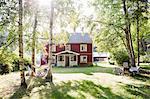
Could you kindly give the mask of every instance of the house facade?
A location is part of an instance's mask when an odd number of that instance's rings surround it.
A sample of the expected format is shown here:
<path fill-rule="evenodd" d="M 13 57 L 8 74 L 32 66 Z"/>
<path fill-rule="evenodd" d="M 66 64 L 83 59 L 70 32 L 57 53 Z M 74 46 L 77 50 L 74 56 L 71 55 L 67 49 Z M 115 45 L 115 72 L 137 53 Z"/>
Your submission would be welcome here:
<path fill-rule="evenodd" d="M 73 66 L 87 66 L 92 64 L 92 40 L 88 34 L 86 33 L 83 34 L 79 33 L 71 33 L 69 37 L 69 41 L 65 44 L 56 44 L 58 45 L 54 44 L 52 46 L 52 51 L 53 57 L 52 64 L 55 66 L 62 66 L 66 67 Z M 45 52 L 48 53 L 49 45 L 46 45 L 45 48 Z M 48 54 L 44 55 L 46 59 L 47 62 L 48 60 Z M 41 61 L 44 63 L 46 62 Z"/>

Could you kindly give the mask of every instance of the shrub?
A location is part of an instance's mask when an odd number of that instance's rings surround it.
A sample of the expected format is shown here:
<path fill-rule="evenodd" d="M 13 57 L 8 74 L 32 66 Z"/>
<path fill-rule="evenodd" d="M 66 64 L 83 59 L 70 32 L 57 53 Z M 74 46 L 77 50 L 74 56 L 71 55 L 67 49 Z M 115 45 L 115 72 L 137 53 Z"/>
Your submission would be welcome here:
<path fill-rule="evenodd" d="M 79 65 L 74 65 L 71 67 L 79 67 Z"/>
<path fill-rule="evenodd" d="M 13 73 L 15 71 L 19 71 L 19 58 L 15 58 L 13 61 L 12 66 L 13 64 L 13 70 L 12 68 Z M 28 59 L 24 58 L 24 63 L 25 69 L 26 71 L 26 67 L 30 65 L 31 65 L 31 63 Z"/>
<path fill-rule="evenodd" d="M 113 58 L 116 62 L 117 64 L 122 66 L 123 64 L 123 62 L 129 62 L 129 58 L 127 52 L 124 50 L 117 50 L 113 52 Z"/>
<path fill-rule="evenodd" d="M 0 50 L 0 57 L 1 55 L 0 60 L 0 74 L 5 74 L 10 72 L 11 71 L 18 71 L 19 69 L 19 59 L 18 55 L 12 52 L 13 51 L 5 50 Z M 31 65 L 31 63 L 28 59 L 24 59 L 24 64 L 25 66 L 30 65 Z"/>
<path fill-rule="evenodd" d="M 6 74 L 10 72 L 10 66 L 7 64 L 0 64 L 0 73 L 1 75 Z"/>

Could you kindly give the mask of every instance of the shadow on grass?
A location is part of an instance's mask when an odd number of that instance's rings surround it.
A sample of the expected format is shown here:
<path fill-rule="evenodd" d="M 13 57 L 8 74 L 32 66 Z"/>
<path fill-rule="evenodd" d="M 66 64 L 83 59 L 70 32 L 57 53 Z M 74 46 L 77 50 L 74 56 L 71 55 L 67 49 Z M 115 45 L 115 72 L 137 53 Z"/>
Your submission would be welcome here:
<path fill-rule="evenodd" d="M 145 99 L 150 99 L 150 85 L 139 84 L 131 85 L 128 84 L 123 87 L 128 93 L 129 93 L 135 96 L 137 96 L 135 97 L 142 99 L 140 98 Z"/>
<path fill-rule="evenodd" d="M 113 93 L 110 88 L 101 86 L 96 84 L 91 81 L 87 80 L 77 81 L 73 81 L 63 82 L 56 84 L 43 82 L 43 81 L 36 78 L 34 81 L 34 83 L 27 91 L 29 94 L 28 98 L 33 98 L 35 95 L 37 99 L 81 99 L 92 98 L 109 99 L 123 99 L 122 97 Z M 17 90 L 13 96 L 12 95 L 11 99 L 16 99 L 21 98 L 27 96 L 26 91 L 21 89 L 19 90 Z M 19 93 L 24 92 L 21 94 Z"/>
<path fill-rule="evenodd" d="M 38 87 L 42 85 L 45 85 L 45 81 L 43 79 L 39 78 L 31 77 L 33 78 L 29 78 L 26 82 L 28 85 L 28 87 L 26 88 L 20 86 L 19 88 L 15 90 L 14 94 L 9 98 L 11 99 L 19 99 L 23 97 L 29 97 L 29 95 L 34 87 Z"/>
<path fill-rule="evenodd" d="M 26 90 L 25 88 L 19 87 L 16 91 L 10 98 L 11 99 L 19 99 L 23 97 L 25 95 L 27 95 Z"/>
<path fill-rule="evenodd" d="M 50 92 L 50 89 L 48 88 L 42 91 L 43 92 L 44 92 L 47 94 L 43 94 L 43 96 L 40 94 L 41 96 L 45 98 L 47 99 L 51 98 L 58 99 L 62 98 L 60 99 L 78 99 L 76 98 L 83 99 L 92 97 L 97 98 L 102 98 L 104 99 L 112 97 L 110 98 L 116 98 L 120 99 L 122 97 L 113 94 L 109 88 L 106 88 L 99 85 L 97 85 L 90 81 L 85 80 L 83 81 L 78 81 L 70 82 L 72 81 L 66 82 L 62 82 L 62 84 L 61 85 L 57 85 L 53 86 L 54 90 L 53 88 L 51 93 L 53 94 L 50 94 L 46 92 Z M 87 96 L 89 95 L 90 97 Z"/>
<path fill-rule="evenodd" d="M 150 76 L 145 74 L 146 75 L 142 74 L 138 74 L 138 75 L 133 76 L 134 79 L 139 80 L 144 82 L 148 80 L 150 80 Z"/>

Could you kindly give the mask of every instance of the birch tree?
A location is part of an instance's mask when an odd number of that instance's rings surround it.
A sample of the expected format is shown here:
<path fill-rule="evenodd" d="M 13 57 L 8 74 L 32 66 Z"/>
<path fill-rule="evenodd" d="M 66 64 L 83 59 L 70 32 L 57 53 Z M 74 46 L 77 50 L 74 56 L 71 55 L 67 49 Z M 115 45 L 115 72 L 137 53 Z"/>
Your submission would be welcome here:
<path fill-rule="evenodd" d="M 18 28 L 19 40 L 18 38 L 19 44 L 19 59 L 20 73 L 21 82 L 21 86 L 26 88 L 27 86 L 25 79 L 24 65 L 23 58 L 23 35 L 22 24 L 23 14 L 23 10 L 22 3 L 23 5 L 22 0 L 19 0 L 19 17 Z"/>
<path fill-rule="evenodd" d="M 51 0 L 51 5 L 50 18 L 50 26 L 49 30 L 50 28 L 49 35 L 49 44 L 48 42 L 49 46 L 49 50 L 48 61 L 48 65 L 49 67 L 48 72 L 45 78 L 46 78 L 46 81 L 53 82 L 52 69 L 52 63 L 51 65 L 52 61 L 52 42 L 53 28 L 53 22 L 54 18 L 53 20 L 54 10 L 54 2 L 55 1 Z"/>

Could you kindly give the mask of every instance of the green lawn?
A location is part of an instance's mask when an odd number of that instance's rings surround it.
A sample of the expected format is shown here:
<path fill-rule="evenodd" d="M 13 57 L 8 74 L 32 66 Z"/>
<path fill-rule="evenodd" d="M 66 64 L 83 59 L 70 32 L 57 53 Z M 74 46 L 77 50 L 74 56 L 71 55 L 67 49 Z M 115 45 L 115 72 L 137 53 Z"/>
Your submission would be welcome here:
<path fill-rule="evenodd" d="M 143 69 L 145 69 L 150 70 L 150 63 L 140 63 L 140 67 Z"/>
<path fill-rule="evenodd" d="M 139 75 L 135 77 L 123 76 L 114 75 L 112 71 L 114 67 L 108 67 L 110 66 L 105 67 L 100 66 L 98 67 L 91 67 L 61 68 L 53 68 L 53 83 L 48 83 L 44 81 L 44 80 L 40 78 L 36 78 L 28 79 L 27 81 L 28 85 L 28 89 L 24 89 L 17 87 L 11 92 L 8 93 L 12 93 L 6 96 L 1 96 L 0 94 L 0 97 L 4 97 L 12 99 L 21 99 L 19 98 L 28 99 L 78 99 L 150 99 L 150 75 Z M 7 80 L 8 79 L 12 78 L 11 76 L 7 75 L 5 76 L 7 76 L 6 81 L 8 86 L 12 86 L 14 84 L 14 86 L 18 86 L 20 84 L 16 85 L 15 85 L 17 82 L 17 78 L 15 81 L 15 78 L 11 81 Z M 17 75 L 17 72 L 14 76 L 12 73 L 13 77 L 19 77 L 19 72 Z M 11 82 L 16 81 L 15 83 Z M 0 80 L 4 78 L 0 78 L 0 79 Z"/>
<path fill-rule="evenodd" d="M 89 74 L 89 75 L 96 72 L 107 73 L 111 73 L 112 75 L 113 71 L 113 67 L 104 67 L 99 66 L 95 67 L 79 67 L 65 68 L 61 68 L 57 67 L 53 68 L 53 72 L 56 73 L 80 73 Z"/>

